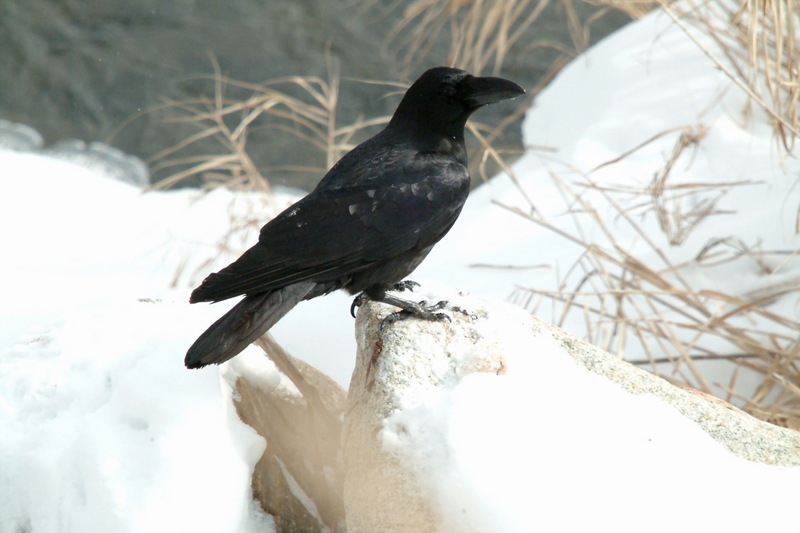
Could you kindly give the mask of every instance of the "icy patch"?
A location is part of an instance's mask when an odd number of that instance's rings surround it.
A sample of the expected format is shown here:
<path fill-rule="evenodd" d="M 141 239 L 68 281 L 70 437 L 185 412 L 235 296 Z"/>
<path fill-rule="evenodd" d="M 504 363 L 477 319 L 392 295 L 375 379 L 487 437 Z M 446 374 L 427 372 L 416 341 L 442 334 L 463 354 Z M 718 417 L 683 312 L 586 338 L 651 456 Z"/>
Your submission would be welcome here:
<path fill-rule="evenodd" d="M 97 142 L 87 143 L 81 140 L 73 139 L 58 142 L 42 150 L 43 154 L 72 162 L 116 180 L 142 188 L 150 186 L 150 176 L 148 167 L 142 160 L 106 144 Z"/>
<path fill-rule="evenodd" d="M 32 151 L 40 149 L 44 143 L 43 138 L 39 132 L 33 128 L 24 124 L 11 122 L 4 119 L 0 119 L 0 150 L 21 151 Z"/>

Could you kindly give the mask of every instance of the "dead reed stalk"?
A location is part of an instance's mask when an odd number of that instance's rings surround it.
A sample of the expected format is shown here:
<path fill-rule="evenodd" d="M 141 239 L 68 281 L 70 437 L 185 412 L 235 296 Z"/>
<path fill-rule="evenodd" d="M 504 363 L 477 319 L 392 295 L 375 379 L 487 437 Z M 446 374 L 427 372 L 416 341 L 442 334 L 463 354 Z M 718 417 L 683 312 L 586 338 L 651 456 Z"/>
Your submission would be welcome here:
<path fill-rule="evenodd" d="M 724 191 L 758 184 L 752 181 L 674 184 L 669 172 L 686 148 L 701 140 L 695 134 L 705 130 L 697 125 L 677 133 L 675 148 L 651 183 L 640 187 L 618 187 L 594 182 L 589 175 L 584 175 L 582 185 L 569 184 L 555 173 L 550 176 L 563 195 L 576 230 L 569 231 L 542 216 L 530 201 L 527 208 L 499 205 L 582 247 L 583 253 L 567 271 L 556 289 L 521 287 L 516 290 L 516 301 L 534 310 L 549 302 L 559 325 L 584 323 L 589 341 L 635 362 L 672 381 L 723 397 L 762 419 L 800 429 L 800 348 L 797 334 L 800 324 L 792 314 L 783 315 L 771 305 L 780 299 L 800 297 L 800 279 L 776 275 L 787 260 L 797 256 L 794 250 L 764 250 L 732 237 L 707 243 L 692 260 L 676 263 L 642 221 L 649 214 L 657 223 L 670 246 L 683 242 L 702 221 L 727 213 L 714 208 Z M 688 273 L 707 267 L 712 274 L 724 266 L 733 271 L 758 269 L 762 278 L 780 280 L 751 293 L 727 292 L 713 279 L 706 285 L 704 276 L 693 276 Z M 716 365 L 715 375 L 724 364 L 730 377 L 727 382 L 713 382 L 708 378 L 709 365 Z M 759 382 L 752 392 L 744 392 L 740 384 L 744 375 Z M 590 227 L 601 233 L 590 240 L 584 237 Z M 695 208 L 685 210 L 684 201 Z"/>

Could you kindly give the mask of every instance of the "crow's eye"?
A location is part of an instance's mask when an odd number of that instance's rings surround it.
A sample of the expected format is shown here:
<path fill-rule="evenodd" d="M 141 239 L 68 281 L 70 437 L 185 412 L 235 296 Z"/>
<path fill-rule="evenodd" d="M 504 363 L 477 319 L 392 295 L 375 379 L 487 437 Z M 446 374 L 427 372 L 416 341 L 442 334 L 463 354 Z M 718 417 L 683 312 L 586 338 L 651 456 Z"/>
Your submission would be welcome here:
<path fill-rule="evenodd" d="M 453 97 L 457 94 L 457 89 L 454 85 L 448 84 L 444 86 L 442 91 L 445 96 L 449 97 Z"/>

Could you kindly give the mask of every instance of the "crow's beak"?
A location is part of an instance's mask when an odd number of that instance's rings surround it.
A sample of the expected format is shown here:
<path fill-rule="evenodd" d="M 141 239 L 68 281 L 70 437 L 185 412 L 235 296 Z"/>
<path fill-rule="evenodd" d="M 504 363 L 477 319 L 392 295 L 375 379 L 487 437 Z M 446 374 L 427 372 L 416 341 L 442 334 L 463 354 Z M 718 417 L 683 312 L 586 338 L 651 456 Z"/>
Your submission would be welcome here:
<path fill-rule="evenodd" d="M 464 95 L 463 100 L 467 107 L 475 109 L 484 105 L 490 104 L 517 97 L 526 93 L 524 89 L 515 83 L 509 80 L 497 77 L 479 77 L 469 76 L 461 82 L 461 89 Z"/>

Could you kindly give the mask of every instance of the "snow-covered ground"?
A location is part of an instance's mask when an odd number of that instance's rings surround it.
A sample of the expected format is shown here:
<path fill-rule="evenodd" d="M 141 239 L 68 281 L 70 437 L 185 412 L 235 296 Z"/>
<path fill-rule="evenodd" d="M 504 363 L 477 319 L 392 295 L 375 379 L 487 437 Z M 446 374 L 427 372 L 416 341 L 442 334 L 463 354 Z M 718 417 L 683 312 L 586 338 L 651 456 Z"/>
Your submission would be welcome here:
<path fill-rule="evenodd" d="M 186 347 L 231 304 L 187 305 L 191 285 L 234 257 L 224 254 L 211 263 L 231 216 L 264 208 L 255 200 L 219 190 L 202 197 L 192 190 L 142 193 L 141 189 L 108 177 L 112 173 L 85 162 L 66 161 L 63 154 L 4 151 L 0 153 L 0 247 L 4 251 L 0 319 L 0 532 L 263 531 L 270 520 L 250 502 L 250 473 L 265 444 L 233 413 L 229 386 L 216 367 L 190 372 L 182 364 Z M 649 237 L 676 262 L 691 262 L 710 239 L 736 235 L 748 246 L 772 250 L 797 250 L 796 221 L 800 192 L 795 183 L 800 166 L 796 160 L 781 158 L 762 112 L 745 113 L 745 97 L 664 14 L 654 14 L 617 32 L 567 67 L 537 100 L 524 125 L 527 144 L 552 147 L 553 151 L 530 150 L 514 167 L 537 211 L 562 229 L 602 243 L 605 237 L 586 220 L 578 227 L 556 183 L 586 180 L 617 186 L 646 185 L 668 157 L 680 132 L 668 133 L 614 164 L 589 172 L 665 130 L 702 123 L 708 132 L 676 165 L 672 175 L 684 183 L 754 183 L 731 188 L 716 206 L 723 214 L 708 216 L 681 246 L 669 246 L 649 213 L 635 215 Z M 502 176 L 476 190 L 451 234 L 436 248 L 414 278 L 435 278 L 472 293 L 508 298 L 519 287 L 556 288 L 584 249 L 494 204 L 493 200 L 530 210 L 511 180 Z M 334 295 L 301 304 L 272 330 L 285 347 L 346 385 L 352 370 L 355 346 L 348 296 Z M 797 275 L 798 260 L 790 254 L 766 276 L 746 258 L 714 269 L 695 262 L 685 273 L 696 286 L 745 295 L 765 286 L 790 281 Z M 499 476 L 492 501 L 517 502 L 503 512 L 518 513 L 480 531 L 558 530 L 539 522 L 520 485 L 504 486 Z M 587 197 L 596 203 L 619 241 L 649 252 L 631 227 L 593 193 Z M 597 497 L 613 499 L 630 491 L 619 485 L 627 468 L 641 468 L 624 462 L 608 474 Z M 462 415 L 464 442 L 465 457 L 482 436 L 491 433 L 499 444 L 515 438 L 502 439 L 503 424 L 481 433 Z M 510 468 L 538 450 L 517 447 L 498 451 Z M 775 301 L 775 310 L 796 320 L 796 295 Z M 505 394 L 523 397 L 529 382 L 511 379 Z M 478 383 L 469 386 L 475 398 L 499 393 Z M 486 264 L 543 267 L 488 270 L 470 265 Z M 765 488 L 742 474 L 743 492 Z M 567 320 L 567 328 L 580 336 L 586 327 L 578 320 Z M 287 205 L 292 194 L 279 195 L 273 209 Z M 683 505 L 678 500 L 663 503 L 669 513 Z M 259 357 L 252 347 L 239 357 Z M 543 305 L 539 316 L 553 319 Z M 465 477 L 481 484 L 486 477 Z M 676 440 L 684 429 L 674 426 Z"/>

